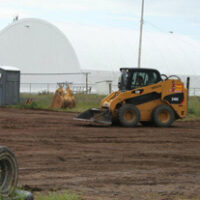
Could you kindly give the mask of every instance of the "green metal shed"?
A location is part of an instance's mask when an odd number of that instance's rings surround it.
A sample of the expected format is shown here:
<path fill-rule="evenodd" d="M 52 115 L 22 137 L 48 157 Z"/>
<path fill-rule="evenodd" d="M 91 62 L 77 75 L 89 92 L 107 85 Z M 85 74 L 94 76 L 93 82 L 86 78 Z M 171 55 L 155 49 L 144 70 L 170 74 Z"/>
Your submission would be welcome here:
<path fill-rule="evenodd" d="M 20 71 L 18 68 L 9 66 L 0 66 L 0 106 L 9 105 L 15 105 L 19 103 L 20 99 Z"/>

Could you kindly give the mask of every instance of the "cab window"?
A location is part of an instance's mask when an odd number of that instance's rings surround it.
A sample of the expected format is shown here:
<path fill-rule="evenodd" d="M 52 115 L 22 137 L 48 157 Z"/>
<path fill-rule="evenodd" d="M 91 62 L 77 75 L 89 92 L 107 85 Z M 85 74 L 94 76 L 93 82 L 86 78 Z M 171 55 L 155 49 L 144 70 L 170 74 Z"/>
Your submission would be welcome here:
<path fill-rule="evenodd" d="M 158 81 L 158 76 L 156 72 L 133 72 L 131 81 L 130 85 L 130 89 L 133 89 L 138 87 L 142 87 L 153 84 L 157 83 L 159 80 Z"/>

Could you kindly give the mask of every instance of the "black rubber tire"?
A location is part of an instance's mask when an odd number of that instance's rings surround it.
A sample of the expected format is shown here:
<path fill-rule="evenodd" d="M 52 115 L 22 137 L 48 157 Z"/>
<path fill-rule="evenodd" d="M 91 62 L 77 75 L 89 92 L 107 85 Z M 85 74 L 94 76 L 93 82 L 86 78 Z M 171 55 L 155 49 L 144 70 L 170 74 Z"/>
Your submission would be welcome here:
<path fill-rule="evenodd" d="M 174 110 L 169 106 L 164 104 L 163 105 L 157 106 L 154 110 L 152 114 L 152 117 L 153 121 L 157 127 L 167 127 L 171 126 L 175 119 L 175 114 Z M 165 117 L 168 118 L 170 118 L 165 120 L 166 121 L 161 121 L 161 118 L 160 120 L 159 116 L 162 112 L 166 114 L 164 115 L 169 115 Z"/>
<path fill-rule="evenodd" d="M 0 167 L 1 171 L 0 176 L 0 193 L 2 198 L 7 198 L 12 194 L 15 189 L 17 185 L 18 177 L 18 166 L 16 158 L 13 152 L 6 147 L 2 146 L 0 146 Z"/>
<path fill-rule="evenodd" d="M 131 104 L 126 104 L 124 105 L 119 109 L 118 116 L 120 124 L 125 127 L 133 127 L 137 125 L 140 120 L 140 113 L 137 107 Z M 128 120 L 125 118 L 125 114 L 128 112 L 129 112 L 133 114 L 134 115 L 134 119 L 130 120 Z"/>

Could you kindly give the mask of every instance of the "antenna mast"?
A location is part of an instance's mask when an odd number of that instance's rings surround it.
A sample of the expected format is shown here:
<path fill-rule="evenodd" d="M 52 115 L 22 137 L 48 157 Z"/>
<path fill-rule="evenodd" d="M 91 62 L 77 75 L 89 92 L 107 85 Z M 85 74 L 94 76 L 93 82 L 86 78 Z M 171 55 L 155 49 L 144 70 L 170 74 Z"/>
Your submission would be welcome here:
<path fill-rule="evenodd" d="M 141 57 L 142 43 L 142 38 L 143 30 L 144 18 L 143 20 L 144 16 L 144 0 L 142 0 L 142 6 L 141 13 L 140 28 L 140 32 L 139 45 L 138 60 L 138 68 L 141 68 Z"/>

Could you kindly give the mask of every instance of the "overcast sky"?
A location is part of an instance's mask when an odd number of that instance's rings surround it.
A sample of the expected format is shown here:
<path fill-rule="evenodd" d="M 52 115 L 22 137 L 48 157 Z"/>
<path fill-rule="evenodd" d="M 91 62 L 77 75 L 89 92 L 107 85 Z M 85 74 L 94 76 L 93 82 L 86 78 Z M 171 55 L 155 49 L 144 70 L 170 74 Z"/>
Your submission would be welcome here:
<path fill-rule="evenodd" d="M 116 70 L 123 66 L 133 67 L 137 67 L 137 55 L 139 31 L 139 26 L 141 6 L 141 0 L 47 0 L 0 0 L 0 30 L 12 22 L 12 18 L 18 14 L 20 18 L 29 17 L 40 18 L 48 21 L 59 27 L 69 39 L 78 55 L 82 68 L 105 70 L 103 69 Z M 199 60 L 200 56 L 200 0 L 145 0 L 145 14 L 142 67 L 156 67 L 160 69 L 165 73 L 187 73 L 200 74 L 200 64 Z"/>

